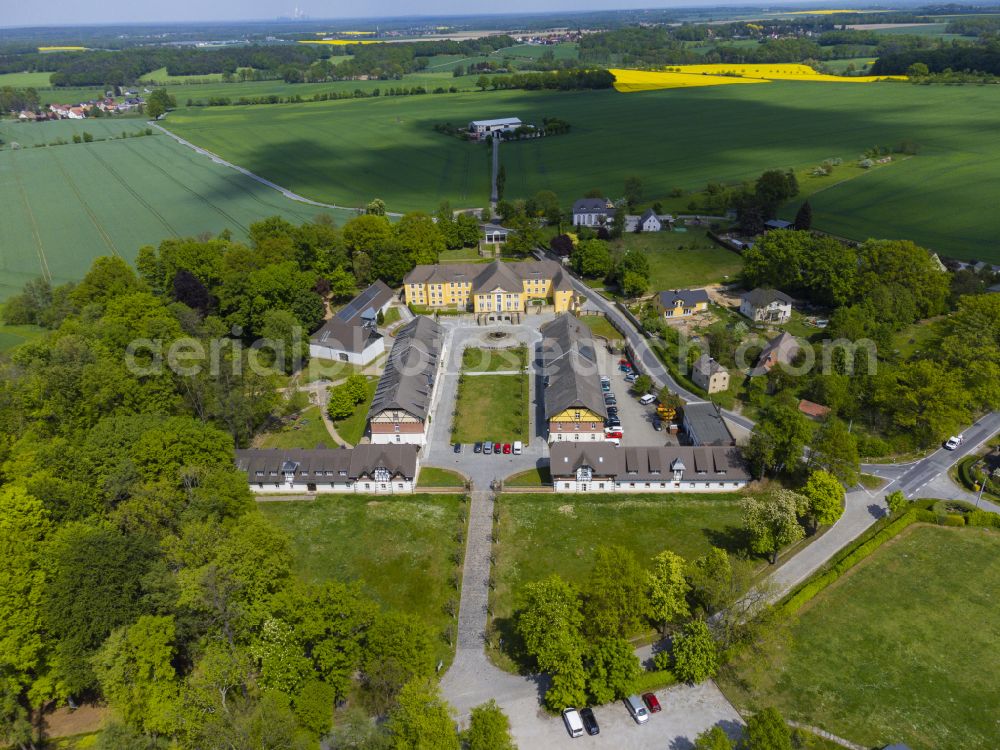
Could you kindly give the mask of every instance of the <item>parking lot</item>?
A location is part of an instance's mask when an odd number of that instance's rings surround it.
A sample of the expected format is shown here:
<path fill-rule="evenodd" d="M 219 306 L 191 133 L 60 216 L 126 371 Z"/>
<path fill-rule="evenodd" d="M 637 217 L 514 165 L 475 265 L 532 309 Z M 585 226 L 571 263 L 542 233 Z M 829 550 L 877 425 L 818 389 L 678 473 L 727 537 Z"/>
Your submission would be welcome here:
<path fill-rule="evenodd" d="M 656 431 L 653 426 L 656 417 L 654 405 L 644 406 L 639 403 L 637 394 L 631 393 L 631 384 L 625 381 L 625 375 L 618 366 L 621 355 L 609 353 L 606 348 L 598 348 L 600 373 L 611 378 L 611 390 L 615 394 L 623 429 L 622 446 L 648 446 L 669 444 L 677 445 L 677 437 L 669 434 L 665 424 L 663 431 Z"/>

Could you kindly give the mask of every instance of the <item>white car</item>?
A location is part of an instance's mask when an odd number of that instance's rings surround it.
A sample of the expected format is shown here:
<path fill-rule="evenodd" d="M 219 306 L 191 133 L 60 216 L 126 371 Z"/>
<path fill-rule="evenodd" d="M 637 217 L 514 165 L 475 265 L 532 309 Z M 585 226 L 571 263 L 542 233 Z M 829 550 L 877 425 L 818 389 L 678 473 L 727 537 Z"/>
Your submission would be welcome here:
<path fill-rule="evenodd" d="M 584 732 L 584 727 L 582 719 L 576 708 L 570 707 L 563 710 L 562 715 L 566 728 L 572 738 L 583 736 Z"/>
<path fill-rule="evenodd" d="M 958 447 L 963 443 L 964 439 L 962 435 L 952 436 L 944 443 L 944 448 L 948 450 L 954 450 Z"/>

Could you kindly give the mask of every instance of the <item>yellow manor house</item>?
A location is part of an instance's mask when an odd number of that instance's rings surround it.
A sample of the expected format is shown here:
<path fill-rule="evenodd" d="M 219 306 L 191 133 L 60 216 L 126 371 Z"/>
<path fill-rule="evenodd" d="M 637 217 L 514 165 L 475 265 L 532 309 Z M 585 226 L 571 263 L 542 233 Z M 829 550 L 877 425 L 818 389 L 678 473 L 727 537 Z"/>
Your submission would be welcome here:
<path fill-rule="evenodd" d="M 560 265 L 552 261 L 522 262 L 508 262 L 494 261 L 488 264 L 456 263 L 416 266 L 404 279 L 405 303 L 430 308 L 448 308 L 469 311 L 483 315 L 490 319 L 510 319 L 527 311 L 529 305 L 551 305 L 554 312 L 567 312 L 574 308 L 574 293 L 571 277 Z"/>

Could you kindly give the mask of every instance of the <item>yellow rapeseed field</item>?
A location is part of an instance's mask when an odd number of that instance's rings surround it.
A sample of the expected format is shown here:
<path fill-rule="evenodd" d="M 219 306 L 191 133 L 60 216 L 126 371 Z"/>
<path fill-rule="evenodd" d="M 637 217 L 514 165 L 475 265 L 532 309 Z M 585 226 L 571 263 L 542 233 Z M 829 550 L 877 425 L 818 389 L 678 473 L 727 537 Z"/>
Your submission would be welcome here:
<path fill-rule="evenodd" d="M 822 82 L 867 83 L 888 79 L 905 80 L 906 76 L 858 76 L 846 77 L 823 74 L 806 65 L 798 64 L 703 64 L 674 66 L 662 72 L 614 69 L 610 71 L 616 78 L 614 86 L 620 92 L 630 92 L 672 88 L 717 85 L 729 83 L 763 83 L 775 80 Z"/>
<path fill-rule="evenodd" d="M 332 40 L 299 40 L 298 43 L 303 44 L 339 45 L 361 45 L 380 44 L 383 42 L 371 40 L 351 40 L 336 39 Z"/>
<path fill-rule="evenodd" d="M 626 93 L 651 90 L 674 88 L 710 86 L 714 85 L 766 83 L 764 79 L 675 72 L 656 72 L 626 69 L 609 69 L 615 77 L 614 88 L 620 92 Z"/>
<path fill-rule="evenodd" d="M 797 11 L 782 13 L 777 13 L 777 15 L 829 15 L 849 13 L 850 14 L 856 14 L 887 13 L 887 10 L 861 10 L 855 9 L 851 10 L 835 9 L 823 9 L 821 10 Z"/>
<path fill-rule="evenodd" d="M 81 46 L 42 46 L 38 47 L 38 52 L 72 51 L 84 51 L 88 48 Z"/>

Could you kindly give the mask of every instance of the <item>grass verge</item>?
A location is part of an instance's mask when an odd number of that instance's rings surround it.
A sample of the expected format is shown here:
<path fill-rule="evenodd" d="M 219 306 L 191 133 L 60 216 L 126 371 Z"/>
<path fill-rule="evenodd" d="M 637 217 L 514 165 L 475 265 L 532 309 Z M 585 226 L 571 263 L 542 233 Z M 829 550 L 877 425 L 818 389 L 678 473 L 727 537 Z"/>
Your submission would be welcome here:
<path fill-rule="evenodd" d="M 460 378 L 454 419 L 452 427 L 452 442 L 471 443 L 490 440 L 504 442 L 520 441 L 528 442 L 528 379 L 526 374 L 516 375 L 488 375 L 464 376 Z"/>

